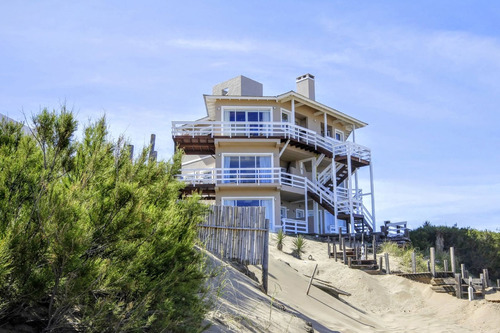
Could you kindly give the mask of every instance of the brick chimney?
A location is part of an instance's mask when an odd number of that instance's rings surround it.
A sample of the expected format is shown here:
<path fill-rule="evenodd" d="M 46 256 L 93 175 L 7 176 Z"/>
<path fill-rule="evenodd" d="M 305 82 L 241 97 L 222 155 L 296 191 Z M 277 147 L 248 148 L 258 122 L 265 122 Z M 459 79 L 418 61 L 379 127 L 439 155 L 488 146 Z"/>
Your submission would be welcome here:
<path fill-rule="evenodd" d="M 303 75 L 296 78 L 297 92 L 298 93 L 310 99 L 315 100 L 315 89 L 314 76 L 308 73 Z"/>

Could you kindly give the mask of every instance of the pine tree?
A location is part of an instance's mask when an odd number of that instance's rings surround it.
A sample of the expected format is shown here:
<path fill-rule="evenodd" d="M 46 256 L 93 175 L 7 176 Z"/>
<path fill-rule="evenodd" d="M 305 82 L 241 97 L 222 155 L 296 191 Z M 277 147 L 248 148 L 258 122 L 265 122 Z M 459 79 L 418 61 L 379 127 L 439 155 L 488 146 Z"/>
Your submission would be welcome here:
<path fill-rule="evenodd" d="M 33 118 L 33 135 L 24 135 L 19 125 L 3 122 L 0 126 L 0 322 L 13 322 L 20 319 L 29 320 L 41 330 L 54 332 L 75 329 L 92 332 L 157 331 L 190 332 L 200 331 L 202 319 L 208 308 L 205 285 L 207 275 L 202 254 L 196 250 L 196 226 L 202 219 L 205 207 L 195 197 L 180 201 L 178 196 L 183 184 L 175 179 L 180 167 L 181 155 L 177 154 L 168 162 L 150 160 L 148 148 L 144 149 L 138 158 L 132 162 L 125 140 L 109 141 L 106 120 L 102 118 L 86 127 L 80 141 L 74 139 L 77 124 L 72 114 L 63 107 L 60 112 L 44 110 Z"/>

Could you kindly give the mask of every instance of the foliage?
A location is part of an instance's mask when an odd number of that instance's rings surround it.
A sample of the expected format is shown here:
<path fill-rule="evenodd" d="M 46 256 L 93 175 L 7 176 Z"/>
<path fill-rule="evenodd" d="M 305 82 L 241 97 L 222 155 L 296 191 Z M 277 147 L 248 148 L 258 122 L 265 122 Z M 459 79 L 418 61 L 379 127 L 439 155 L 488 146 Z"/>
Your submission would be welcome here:
<path fill-rule="evenodd" d="M 176 154 L 171 162 L 150 161 L 148 147 L 132 162 L 125 140 L 111 142 L 107 137 L 107 127 L 104 117 L 85 128 L 81 141 L 73 140 L 77 125 L 72 114 L 64 108 L 59 112 L 44 110 L 33 118 L 33 135 L 24 135 L 19 125 L 5 122 L 0 124 L 0 322 L 26 320 L 25 314 L 29 312 L 31 321 L 37 322 L 40 330 L 57 332 L 72 329 L 90 332 L 159 331 L 190 332 L 201 330 L 201 323 L 208 306 L 205 290 L 206 273 L 202 254 L 195 249 L 196 227 L 203 215 L 204 207 L 195 198 L 178 201 L 179 190 L 183 185 L 175 179 L 181 164 L 181 154 Z"/>
<path fill-rule="evenodd" d="M 305 249 L 307 241 L 306 243 L 306 241 L 302 235 L 298 235 L 297 238 L 294 239 L 292 243 L 293 245 L 292 254 L 296 257 L 300 259 L 302 253 L 305 253 L 304 249 Z"/>
<path fill-rule="evenodd" d="M 421 252 L 412 247 L 400 247 L 397 243 L 391 242 L 385 242 L 380 245 L 380 249 L 382 253 L 389 253 L 390 256 L 398 257 L 400 260 L 401 267 L 403 271 L 408 272 L 412 272 L 412 254 L 415 250 L 416 268 L 417 272 L 427 272 L 428 268 L 427 265 L 427 261 Z"/>
<path fill-rule="evenodd" d="M 279 229 L 275 237 L 277 244 L 277 249 L 281 251 L 282 251 L 284 243 L 284 238 L 285 240 L 286 236 L 282 229 Z"/>
<path fill-rule="evenodd" d="M 490 279 L 496 279 L 500 278 L 500 233 L 491 231 L 481 231 L 469 228 L 463 228 L 440 226 L 433 226 L 431 223 L 427 222 L 422 226 L 410 232 L 410 238 L 413 245 L 428 254 L 429 248 L 435 246 L 438 235 L 444 239 L 444 254 L 438 251 L 437 256 L 438 258 L 446 256 L 449 247 L 454 247 L 457 260 L 457 266 L 463 263 L 470 272 L 476 276 L 482 273 L 482 269 L 487 268 L 489 272 Z"/>

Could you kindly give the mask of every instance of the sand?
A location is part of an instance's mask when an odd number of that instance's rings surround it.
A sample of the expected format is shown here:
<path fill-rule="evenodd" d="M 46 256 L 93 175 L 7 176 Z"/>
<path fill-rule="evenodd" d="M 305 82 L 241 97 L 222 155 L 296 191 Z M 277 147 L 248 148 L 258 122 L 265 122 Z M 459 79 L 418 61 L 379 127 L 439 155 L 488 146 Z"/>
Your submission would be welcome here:
<path fill-rule="evenodd" d="M 213 325 L 207 332 L 306 332 L 310 327 L 305 323 L 310 322 L 315 332 L 500 332 L 500 303 L 491 303 L 484 300 L 467 301 L 457 299 L 449 294 L 438 294 L 431 290 L 430 286 L 393 275 L 370 275 L 361 271 L 349 268 L 345 265 L 328 258 L 326 243 L 309 239 L 301 261 L 291 255 L 291 243 L 294 237 L 286 237 L 283 252 L 276 250 L 274 239 L 271 235 L 270 246 L 269 275 L 269 288 L 267 296 L 257 288 L 259 284 L 226 264 L 221 263 L 224 274 L 213 285 L 218 286 L 224 281 L 225 287 L 216 301 L 215 310 L 211 312 L 208 319 Z M 335 298 L 312 285 L 309 295 L 306 294 L 309 278 L 316 264 L 318 264 L 317 278 L 329 282 L 337 288 L 352 295 Z M 260 278 L 261 272 L 259 266 L 250 266 L 250 270 Z M 490 291 L 489 298 L 498 297 L 499 292 Z"/>

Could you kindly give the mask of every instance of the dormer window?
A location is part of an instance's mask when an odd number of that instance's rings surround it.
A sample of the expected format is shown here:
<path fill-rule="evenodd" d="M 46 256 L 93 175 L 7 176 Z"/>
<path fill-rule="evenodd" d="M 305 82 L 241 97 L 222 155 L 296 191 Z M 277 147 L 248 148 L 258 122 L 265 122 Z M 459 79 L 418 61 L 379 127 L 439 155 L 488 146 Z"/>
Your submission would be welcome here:
<path fill-rule="evenodd" d="M 222 89 L 222 96 L 227 96 L 229 91 L 229 88 L 225 87 L 227 88 Z"/>

